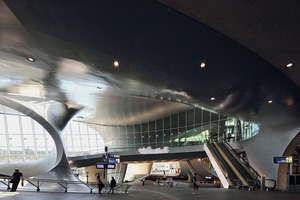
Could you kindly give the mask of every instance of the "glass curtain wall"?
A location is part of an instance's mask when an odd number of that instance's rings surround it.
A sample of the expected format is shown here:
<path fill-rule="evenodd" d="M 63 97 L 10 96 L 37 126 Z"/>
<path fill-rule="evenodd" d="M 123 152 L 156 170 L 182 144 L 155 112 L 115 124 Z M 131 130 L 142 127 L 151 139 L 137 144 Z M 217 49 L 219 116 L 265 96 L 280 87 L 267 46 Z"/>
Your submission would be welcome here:
<path fill-rule="evenodd" d="M 204 109 L 193 108 L 193 109 L 178 113 L 158 119 L 139 124 L 135 124 L 124 126 L 112 126 L 86 123 L 78 121 L 73 121 L 68 124 L 63 134 L 68 156 L 73 156 L 77 155 L 103 153 L 105 146 L 109 147 L 110 151 L 120 151 L 135 150 L 142 147 L 160 148 L 167 147 L 174 147 L 204 144 L 205 140 L 216 140 L 222 138 L 228 141 L 238 141 L 247 139 L 257 134 L 259 129 L 258 125 L 250 122 L 246 122 L 238 119 L 226 116 Z M 75 127 L 83 127 L 77 129 Z"/>
<path fill-rule="evenodd" d="M 160 148 L 167 147 L 174 147 L 203 144 L 207 140 L 217 139 L 221 137 L 229 141 L 238 141 L 247 139 L 257 134 L 259 130 L 259 126 L 253 123 L 240 120 L 203 109 L 194 108 L 193 109 L 178 113 L 158 119 L 137 124 L 133 124 L 125 126 L 112 126 L 97 124 L 92 124 L 74 120 L 69 123 L 62 132 L 65 148 L 68 156 L 84 155 L 100 153 L 104 152 L 105 145 L 109 147 L 110 151 L 121 152 L 119 151 L 136 150 L 142 147 Z M 30 160 L 43 158 L 53 149 L 54 143 L 48 132 L 38 123 L 33 120 L 29 117 L 22 114 L 0 113 L 0 163 L 20 161 L 21 160 Z"/>
<path fill-rule="evenodd" d="M 1 113 L 0 116 L 0 163 L 15 162 L 20 161 L 31 160 L 35 160 L 46 157 L 54 147 L 54 143 L 53 140 L 46 130 L 38 123 L 33 120 L 29 117 L 19 114 Z"/>

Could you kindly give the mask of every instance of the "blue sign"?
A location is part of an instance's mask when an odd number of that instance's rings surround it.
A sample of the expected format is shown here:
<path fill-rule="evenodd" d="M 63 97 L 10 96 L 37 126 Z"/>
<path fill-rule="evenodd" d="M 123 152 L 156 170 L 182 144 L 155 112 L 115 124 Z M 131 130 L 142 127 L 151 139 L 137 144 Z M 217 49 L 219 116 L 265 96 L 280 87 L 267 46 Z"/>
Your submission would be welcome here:
<path fill-rule="evenodd" d="M 119 163 L 118 162 L 118 161 L 116 157 L 109 157 L 108 159 L 108 163 L 113 164 Z"/>
<path fill-rule="evenodd" d="M 285 156 L 278 156 L 273 158 L 273 162 L 276 164 L 288 164 L 292 163 L 292 156 L 287 156 L 289 157 Z"/>

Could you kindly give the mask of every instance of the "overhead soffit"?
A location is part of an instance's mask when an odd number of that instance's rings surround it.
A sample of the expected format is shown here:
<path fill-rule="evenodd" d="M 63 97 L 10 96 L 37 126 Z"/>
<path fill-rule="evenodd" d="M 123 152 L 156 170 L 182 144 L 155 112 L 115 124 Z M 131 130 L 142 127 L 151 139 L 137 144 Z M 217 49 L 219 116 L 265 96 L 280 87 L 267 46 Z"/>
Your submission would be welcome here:
<path fill-rule="evenodd" d="M 252 51 L 282 71 L 300 87 L 300 66 L 300 22 L 300 4 L 298 0 L 280 1 L 265 0 L 263 1 L 250 0 L 246 1 L 232 0 L 222 2 L 218 1 L 206 1 L 188 0 L 184 1 L 176 0 L 157 0 L 160 2 L 186 15 L 207 25 L 234 40 Z M 294 67 L 288 70 L 284 67 L 289 63 L 294 63 Z"/>
<path fill-rule="evenodd" d="M 1 55 L 6 63 L 1 63 L 7 78 L 20 80 L 2 88 L 2 94 L 17 93 L 23 88 L 33 86 L 41 89 L 40 95 L 43 100 L 63 102 L 70 107 L 86 107 L 89 112 L 85 120 L 102 123 L 131 124 L 156 118 L 190 108 L 196 104 L 204 104 L 213 109 L 231 114 L 239 112 L 248 116 L 259 112 L 266 98 L 271 94 L 284 104 L 282 94 L 289 82 L 268 63 L 276 62 L 271 60 L 267 63 L 252 52 L 260 53 L 260 49 L 253 49 L 242 43 L 251 37 L 242 21 L 235 21 L 224 13 L 225 5 L 216 3 L 187 1 L 160 1 L 177 10 L 171 9 L 156 1 L 88 1 L 74 1 L 70 4 L 66 1 L 18 1 L 10 0 L 5 2 L 19 21 L 15 29 L 1 29 L 6 35 L 21 36 L 22 40 L 17 41 L 12 37 L 6 37 L 0 45 L 3 51 Z M 29 63 L 24 56 L 31 53 L 39 58 L 33 63 Z M 121 67 L 115 69 L 110 65 L 115 58 L 121 59 Z M 242 34 L 239 44 L 230 40 L 230 33 L 235 40 L 235 35 Z M 203 70 L 199 68 L 199 64 L 205 58 L 209 67 Z M 292 85 L 287 93 L 293 98 L 297 91 Z M 239 4 L 227 9 L 235 14 L 234 9 L 246 8 Z M 13 71 L 6 67 L 8 62 L 14 66 Z M 10 94 L 11 98 L 30 99 Z M 217 32 L 196 20 L 198 20 L 214 28 Z M 261 39 L 254 43 L 260 48 Z M 213 95 L 217 98 L 213 103 L 210 99 Z M 233 18 L 239 15 L 246 16 L 242 13 L 237 13 Z M 274 85 L 280 82 L 280 88 Z M 192 17 L 181 14 L 178 10 Z M 240 23 L 237 27 L 230 25 Z M 10 44 L 8 49 L 5 44 Z M 176 102 L 179 98 L 181 103 Z"/>

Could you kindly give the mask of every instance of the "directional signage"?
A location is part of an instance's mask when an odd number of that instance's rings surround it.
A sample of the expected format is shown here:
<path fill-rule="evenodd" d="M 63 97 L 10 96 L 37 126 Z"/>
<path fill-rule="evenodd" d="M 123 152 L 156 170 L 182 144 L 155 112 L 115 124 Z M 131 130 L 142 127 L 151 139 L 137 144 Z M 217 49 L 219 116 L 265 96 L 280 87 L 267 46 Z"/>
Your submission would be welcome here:
<path fill-rule="evenodd" d="M 288 164 L 292 163 L 293 159 L 292 160 L 292 156 L 287 156 L 289 157 L 285 156 L 277 156 L 273 158 L 273 162 L 276 164 Z"/>
<path fill-rule="evenodd" d="M 118 158 L 114 157 L 109 157 L 108 159 L 108 163 L 113 164 L 119 163 L 118 162 Z"/>
<path fill-rule="evenodd" d="M 115 164 L 109 164 L 101 163 L 97 163 L 96 166 L 97 169 L 115 169 Z"/>

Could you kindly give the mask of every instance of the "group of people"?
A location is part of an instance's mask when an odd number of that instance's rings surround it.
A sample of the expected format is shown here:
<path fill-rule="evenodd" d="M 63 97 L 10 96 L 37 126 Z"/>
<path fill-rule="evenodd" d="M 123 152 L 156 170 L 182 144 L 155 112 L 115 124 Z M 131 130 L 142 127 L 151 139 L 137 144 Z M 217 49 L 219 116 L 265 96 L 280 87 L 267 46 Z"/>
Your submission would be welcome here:
<path fill-rule="evenodd" d="M 18 186 L 21 180 L 23 183 L 23 174 L 18 170 L 20 169 L 15 169 L 15 170 L 11 178 L 10 183 L 12 183 L 12 187 L 11 190 L 12 192 L 16 191 Z M 103 182 L 102 182 L 99 174 L 96 175 L 98 188 L 99 194 L 103 194 L 101 192 L 105 186 Z M 193 186 L 193 194 L 196 194 L 199 187 L 197 183 L 197 179 L 196 174 L 197 176 L 196 172 L 193 176 L 192 180 Z M 114 194 L 114 190 L 116 186 L 116 180 L 112 176 L 110 183 L 110 188 L 108 192 Z M 143 180 L 143 185 L 144 185 L 144 181 Z M 142 179 L 144 180 L 146 179 Z"/>
<path fill-rule="evenodd" d="M 105 186 L 103 182 L 102 182 L 99 174 L 97 174 L 97 182 L 99 194 L 103 194 L 101 192 L 102 190 Z M 114 190 L 116 186 L 116 181 L 113 176 L 110 182 L 110 191 L 109 189 L 108 194 L 111 192 L 113 194 L 114 194 Z"/>

